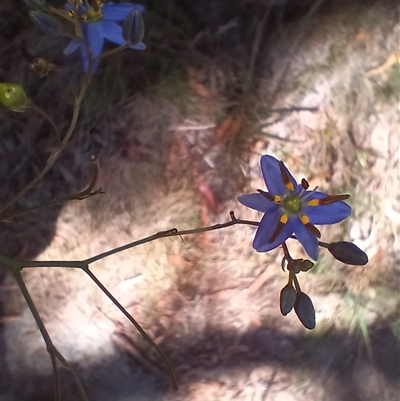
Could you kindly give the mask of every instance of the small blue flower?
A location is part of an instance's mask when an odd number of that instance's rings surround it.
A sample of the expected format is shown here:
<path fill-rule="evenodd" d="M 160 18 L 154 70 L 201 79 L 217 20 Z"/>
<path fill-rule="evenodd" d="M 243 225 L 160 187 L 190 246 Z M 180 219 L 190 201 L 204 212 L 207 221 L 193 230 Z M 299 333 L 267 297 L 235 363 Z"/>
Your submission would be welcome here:
<path fill-rule="evenodd" d="M 85 72 L 89 67 L 89 55 L 87 50 L 89 46 L 91 57 L 97 57 L 102 53 L 105 39 L 117 45 L 125 45 L 126 43 L 122 34 L 122 27 L 118 24 L 124 21 L 130 12 L 137 8 L 142 14 L 145 10 L 144 6 L 135 4 L 114 4 L 110 3 L 105 5 L 99 4 L 95 9 L 87 4 L 84 4 L 78 7 L 78 16 L 84 21 L 82 24 L 82 32 L 87 45 L 86 47 L 82 40 L 73 39 L 65 49 L 63 54 L 68 55 L 77 50 L 80 49 L 82 57 Z M 92 61 L 91 73 L 93 74 L 97 69 L 100 61 L 98 57 Z M 142 43 L 129 47 L 132 49 L 139 50 L 143 50 L 147 47 Z M 66 3 L 65 9 L 72 12 L 72 7 Z"/>
<path fill-rule="evenodd" d="M 318 260 L 318 240 L 321 232 L 313 225 L 335 224 L 347 218 L 351 213 L 351 207 L 341 200 L 348 199 L 350 195 L 330 195 L 320 192 L 307 190 L 309 185 L 304 178 L 299 185 L 283 163 L 272 156 L 263 155 L 260 162 L 263 177 L 269 192 L 258 190 L 259 193 L 239 196 L 238 201 L 248 207 L 264 213 L 254 238 L 253 247 L 259 252 L 267 252 L 281 245 L 293 234 L 297 237 L 307 253 L 314 260 Z"/>

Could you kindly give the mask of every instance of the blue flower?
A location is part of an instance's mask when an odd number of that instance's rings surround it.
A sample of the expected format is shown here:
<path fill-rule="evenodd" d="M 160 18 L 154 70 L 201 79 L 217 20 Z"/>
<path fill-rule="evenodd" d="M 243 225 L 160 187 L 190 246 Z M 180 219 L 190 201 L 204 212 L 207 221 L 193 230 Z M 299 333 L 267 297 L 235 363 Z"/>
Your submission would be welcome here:
<path fill-rule="evenodd" d="M 248 207 L 264 213 L 256 233 L 252 246 L 259 252 L 267 252 L 281 245 L 293 234 L 300 242 L 309 256 L 314 260 L 318 260 L 318 239 L 321 233 L 314 225 L 334 224 L 343 220 L 351 214 L 351 207 L 342 201 L 350 195 L 330 195 L 320 192 L 307 190 L 309 185 L 304 178 L 299 185 L 283 163 L 272 156 L 263 155 L 260 162 L 263 177 L 269 192 L 258 190 L 258 193 L 239 196 L 238 201 Z"/>
<path fill-rule="evenodd" d="M 81 40 L 73 39 L 65 49 L 63 54 L 68 55 L 77 50 L 80 49 L 82 57 L 84 70 L 87 71 L 89 67 L 89 55 L 95 58 L 102 53 L 105 39 L 117 45 L 125 45 L 126 43 L 122 35 L 122 27 L 118 24 L 124 21 L 130 12 L 137 8 L 142 14 L 145 10 L 144 6 L 135 4 L 114 4 L 110 3 L 105 5 L 99 4 L 94 8 L 84 4 L 78 7 L 79 18 L 84 21 L 82 24 L 82 31 L 86 44 Z M 100 60 L 98 57 L 92 61 L 91 74 L 97 70 Z M 143 50 L 147 47 L 142 43 L 129 47 L 132 49 L 139 50 Z M 64 6 L 68 11 L 72 11 L 72 7 L 68 4 Z M 90 48 L 90 53 L 87 52 Z"/>

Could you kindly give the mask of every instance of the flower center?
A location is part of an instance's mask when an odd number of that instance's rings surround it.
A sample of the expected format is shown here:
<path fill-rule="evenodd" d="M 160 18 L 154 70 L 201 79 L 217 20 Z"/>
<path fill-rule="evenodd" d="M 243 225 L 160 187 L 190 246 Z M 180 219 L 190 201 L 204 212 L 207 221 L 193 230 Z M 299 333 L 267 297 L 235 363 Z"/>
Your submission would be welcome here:
<path fill-rule="evenodd" d="M 285 212 L 292 214 L 296 214 L 300 211 L 302 204 L 301 200 L 299 197 L 287 196 L 282 199 L 281 205 Z"/>
<path fill-rule="evenodd" d="M 102 19 L 101 7 L 96 10 L 94 8 L 90 7 L 87 12 L 86 17 L 86 22 L 96 22 Z"/>

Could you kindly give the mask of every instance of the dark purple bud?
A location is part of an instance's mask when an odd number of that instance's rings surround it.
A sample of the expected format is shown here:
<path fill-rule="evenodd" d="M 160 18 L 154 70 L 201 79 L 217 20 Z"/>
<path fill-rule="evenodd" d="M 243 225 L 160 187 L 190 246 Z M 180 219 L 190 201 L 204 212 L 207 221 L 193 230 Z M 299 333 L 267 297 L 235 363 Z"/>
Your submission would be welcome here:
<path fill-rule="evenodd" d="M 313 304 L 311 300 L 308 295 L 300 291 L 297 295 L 295 304 L 294 306 L 295 312 L 303 326 L 308 329 L 314 329 L 316 324 L 315 311 Z"/>
<path fill-rule="evenodd" d="M 353 243 L 344 241 L 334 242 L 329 244 L 328 249 L 335 258 L 343 263 L 350 265 L 366 265 L 368 262 L 368 257 L 366 253 Z"/>
<path fill-rule="evenodd" d="M 291 284 L 287 284 L 285 287 L 283 287 L 280 293 L 280 309 L 283 316 L 286 316 L 293 308 L 295 304 L 297 295 L 296 291 Z"/>
<path fill-rule="evenodd" d="M 129 46 L 134 46 L 138 44 L 143 41 L 144 35 L 144 21 L 142 15 L 139 10 L 140 9 L 135 8 L 134 10 L 130 12 L 126 18 L 123 23 L 122 32 L 122 36 Z"/>

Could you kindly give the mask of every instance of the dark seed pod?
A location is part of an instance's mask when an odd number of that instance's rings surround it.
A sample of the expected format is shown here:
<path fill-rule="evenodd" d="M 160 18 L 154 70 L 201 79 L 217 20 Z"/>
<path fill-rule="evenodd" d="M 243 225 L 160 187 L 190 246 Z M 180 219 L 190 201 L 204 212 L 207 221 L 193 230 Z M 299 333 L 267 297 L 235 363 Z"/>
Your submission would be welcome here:
<path fill-rule="evenodd" d="M 283 316 L 286 316 L 293 308 L 295 304 L 297 295 L 296 291 L 291 284 L 287 284 L 285 287 L 283 287 L 280 293 L 280 309 Z"/>
<path fill-rule="evenodd" d="M 368 262 L 368 255 L 353 243 L 344 241 L 339 242 L 334 242 L 329 244 L 328 249 L 335 258 L 343 263 L 350 265 L 366 265 Z"/>
<path fill-rule="evenodd" d="M 315 310 L 312 302 L 308 295 L 300 291 L 297 295 L 295 304 L 294 306 L 295 312 L 303 326 L 308 329 L 314 329 L 316 324 Z"/>
<path fill-rule="evenodd" d="M 134 46 L 138 44 L 143 41 L 144 35 L 144 21 L 141 12 L 136 8 L 130 12 L 126 18 L 123 23 L 122 32 L 122 36 L 129 46 Z"/>

